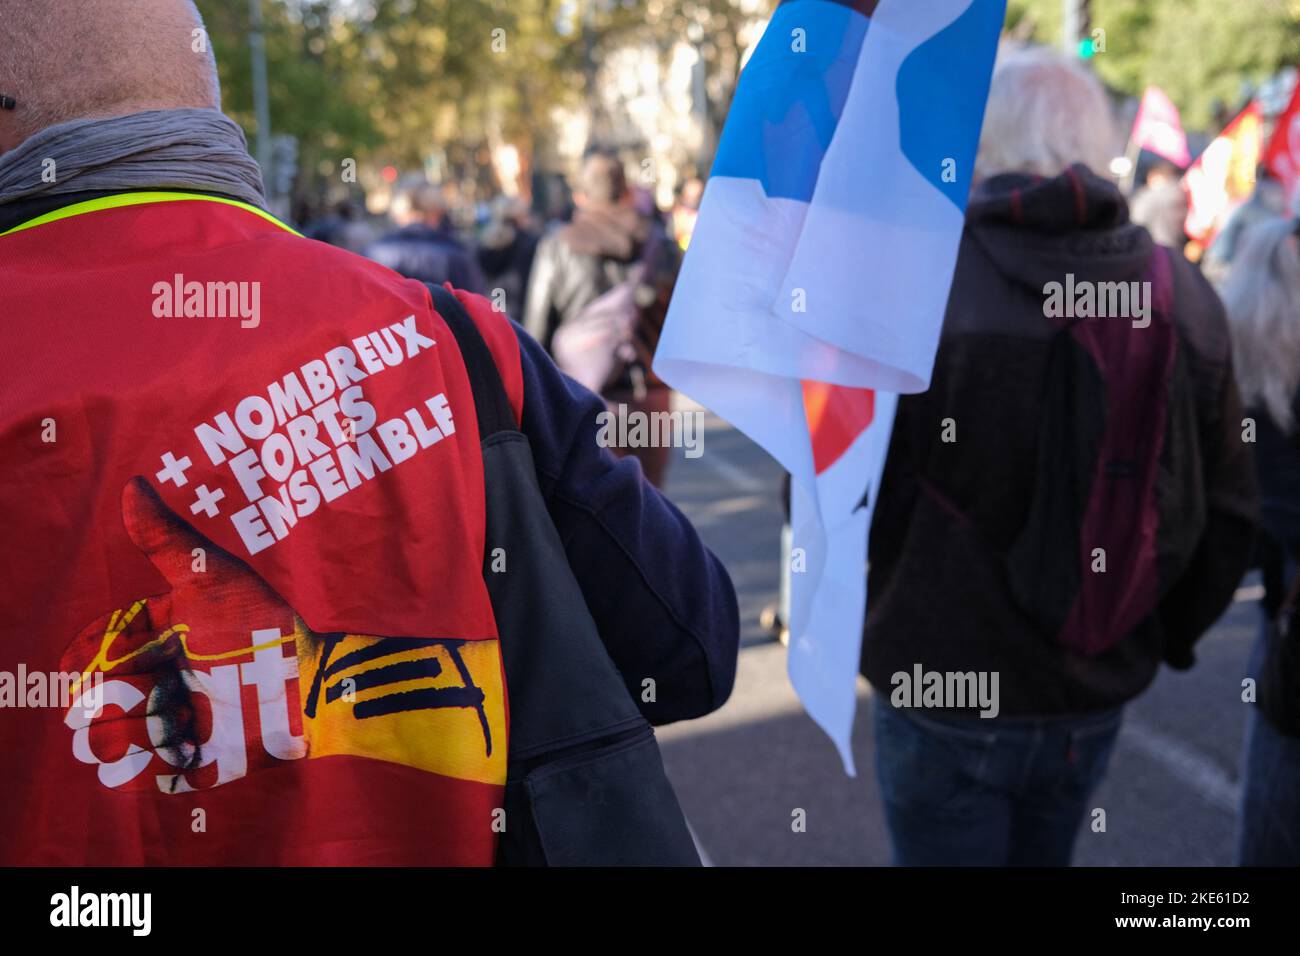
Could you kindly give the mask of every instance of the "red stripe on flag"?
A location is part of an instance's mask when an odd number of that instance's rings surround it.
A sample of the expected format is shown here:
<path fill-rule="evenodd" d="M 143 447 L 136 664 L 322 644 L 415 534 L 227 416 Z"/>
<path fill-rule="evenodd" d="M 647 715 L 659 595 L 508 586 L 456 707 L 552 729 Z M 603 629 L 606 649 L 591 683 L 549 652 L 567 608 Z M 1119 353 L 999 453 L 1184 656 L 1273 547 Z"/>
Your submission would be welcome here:
<path fill-rule="evenodd" d="M 812 442 L 815 470 L 819 475 L 837 461 L 859 436 L 872 423 L 874 412 L 874 390 L 853 388 L 818 382 L 803 381 L 802 385 L 805 410 Z"/>

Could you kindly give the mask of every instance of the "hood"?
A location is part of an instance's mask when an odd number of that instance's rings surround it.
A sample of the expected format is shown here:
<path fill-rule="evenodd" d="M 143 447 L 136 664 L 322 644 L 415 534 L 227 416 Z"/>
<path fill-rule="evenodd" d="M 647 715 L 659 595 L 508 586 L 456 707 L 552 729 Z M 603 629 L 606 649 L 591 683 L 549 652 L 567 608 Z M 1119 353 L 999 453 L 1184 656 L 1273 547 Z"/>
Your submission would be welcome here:
<path fill-rule="evenodd" d="M 1018 173 L 995 176 L 976 187 L 968 206 L 965 226 L 970 235 L 990 257 L 999 273 L 1012 281 L 1040 291 L 1047 282 L 1062 281 L 1066 274 L 1096 282 L 1134 280 L 1144 272 L 1154 244 L 1146 230 L 1130 222 L 1127 205 L 1117 186 L 1077 164 L 1051 179 Z"/>
<path fill-rule="evenodd" d="M 651 222 L 629 205 L 587 207 L 577 210 L 571 223 L 561 228 L 560 237 L 575 253 L 627 261 L 637 258 L 651 231 Z"/>

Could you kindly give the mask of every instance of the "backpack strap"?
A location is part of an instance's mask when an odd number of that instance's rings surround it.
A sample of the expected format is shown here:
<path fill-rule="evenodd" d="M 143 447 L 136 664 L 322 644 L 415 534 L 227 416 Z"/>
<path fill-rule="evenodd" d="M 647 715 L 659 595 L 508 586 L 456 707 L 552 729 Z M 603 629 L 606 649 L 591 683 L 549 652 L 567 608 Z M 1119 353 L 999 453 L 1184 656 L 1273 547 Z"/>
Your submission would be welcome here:
<path fill-rule="evenodd" d="M 497 433 L 508 431 L 518 431 L 518 424 L 493 356 L 472 318 L 453 293 L 444 287 L 427 282 L 436 310 L 447 324 L 457 342 L 468 373 L 475 404 L 481 441 Z"/>
<path fill-rule="evenodd" d="M 1171 316 L 1174 308 L 1174 280 L 1169 248 L 1156 244 L 1153 248 L 1152 256 L 1148 266 L 1152 284 L 1152 308 L 1165 316 Z"/>

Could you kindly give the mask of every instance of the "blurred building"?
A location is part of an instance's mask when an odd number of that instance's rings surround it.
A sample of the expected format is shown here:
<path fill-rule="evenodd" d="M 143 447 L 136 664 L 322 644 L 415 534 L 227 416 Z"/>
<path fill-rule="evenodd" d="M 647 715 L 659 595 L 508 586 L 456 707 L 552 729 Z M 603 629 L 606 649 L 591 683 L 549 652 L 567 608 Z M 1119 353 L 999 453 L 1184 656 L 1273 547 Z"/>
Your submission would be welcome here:
<path fill-rule="evenodd" d="M 626 161 L 632 184 L 652 189 L 661 208 L 671 207 L 677 185 L 694 175 L 708 174 L 722 124 L 741 66 L 760 37 L 768 19 L 770 0 L 742 0 L 738 5 L 749 17 L 736 36 L 741 53 L 738 62 L 718 62 L 710 72 L 710 55 L 716 53 L 706 24 L 690 22 L 684 36 L 665 47 L 650 41 L 628 44 L 605 54 L 594 70 L 595 102 L 553 112 L 557 133 L 553 156 L 539 157 L 539 166 L 551 165 L 570 174 L 575 171 L 585 149 L 594 142 L 618 150 Z"/>

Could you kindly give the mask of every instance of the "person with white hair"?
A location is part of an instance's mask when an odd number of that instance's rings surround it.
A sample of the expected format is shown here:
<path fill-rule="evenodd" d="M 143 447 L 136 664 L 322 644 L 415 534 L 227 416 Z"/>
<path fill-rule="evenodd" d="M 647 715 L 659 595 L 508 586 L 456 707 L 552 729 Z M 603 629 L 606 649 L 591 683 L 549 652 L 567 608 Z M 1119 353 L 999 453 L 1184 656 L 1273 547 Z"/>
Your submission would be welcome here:
<path fill-rule="evenodd" d="M 1089 69 L 1051 49 L 1005 42 L 1000 50 L 989 94 L 976 159 L 976 180 L 985 180 L 997 175 L 1023 173 L 1052 178 L 1076 163 L 1095 173 L 1105 175 L 1115 142 L 1114 120 L 1104 89 Z"/>
<path fill-rule="evenodd" d="M 871 533 L 862 671 L 873 686 L 877 768 L 896 862 L 906 865 L 1066 865 L 1115 743 L 1125 705 L 1148 686 L 1162 661 L 1178 669 L 1193 665 L 1193 645 L 1227 606 L 1249 559 L 1255 504 L 1251 458 L 1239 436 L 1241 418 L 1222 308 L 1212 289 L 1182 257 L 1155 245 L 1146 230 L 1130 222 L 1124 197 L 1105 175 L 1114 140 L 1110 107 L 1101 85 L 1086 68 L 1048 49 L 1007 49 L 995 69 L 955 273 L 929 391 L 901 397 Z"/>
<path fill-rule="evenodd" d="M 1266 592 L 1261 603 L 1261 630 L 1247 671 L 1257 685 L 1257 706 L 1251 710 L 1244 752 L 1238 854 L 1240 865 L 1300 866 L 1300 616 L 1295 613 L 1300 587 L 1300 357 L 1300 220 L 1277 217 L 1254 224 L 1243 232 L 1221 293 L 1228 313 L 1234 345 L 1234 360 L 1246 410 L 1245 428 L 1251 430 L 1261 490 L 1259 557 Z"/>

